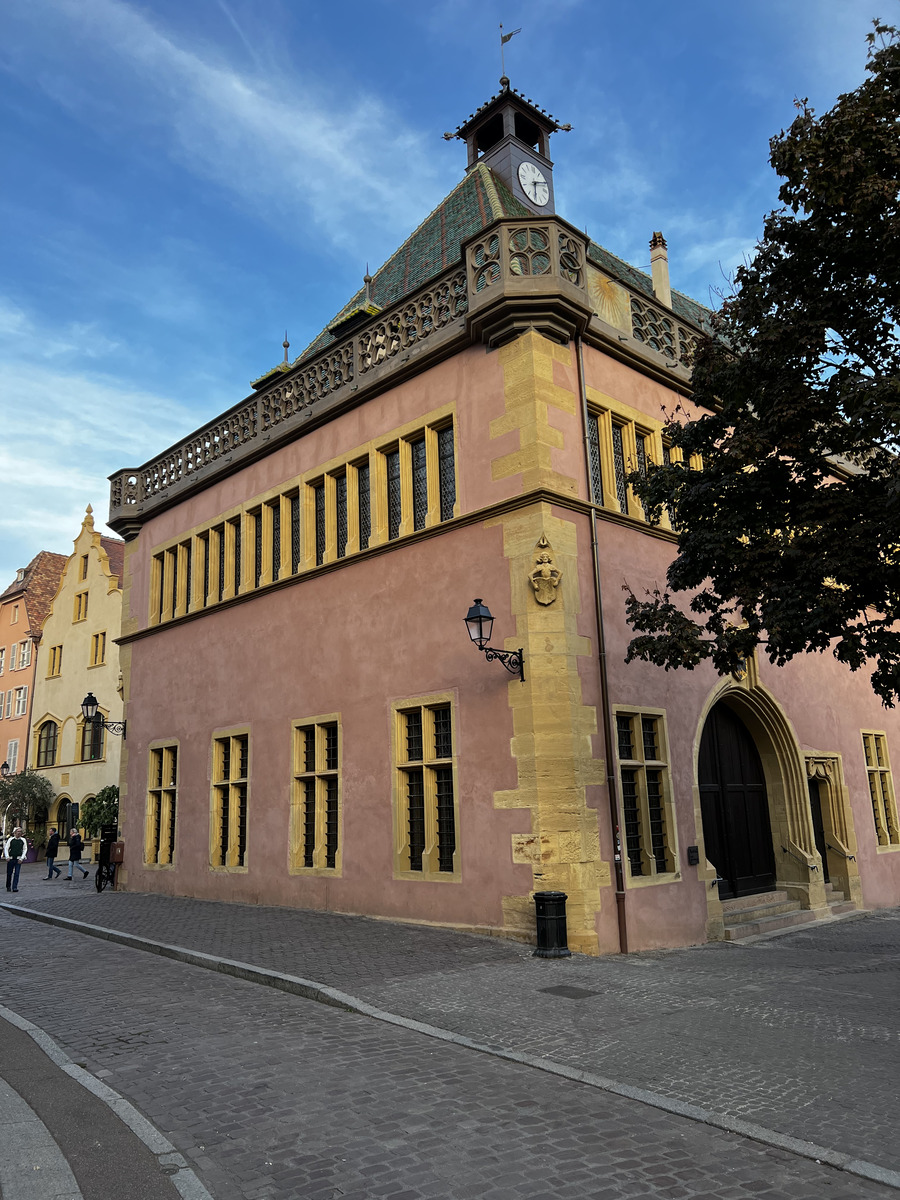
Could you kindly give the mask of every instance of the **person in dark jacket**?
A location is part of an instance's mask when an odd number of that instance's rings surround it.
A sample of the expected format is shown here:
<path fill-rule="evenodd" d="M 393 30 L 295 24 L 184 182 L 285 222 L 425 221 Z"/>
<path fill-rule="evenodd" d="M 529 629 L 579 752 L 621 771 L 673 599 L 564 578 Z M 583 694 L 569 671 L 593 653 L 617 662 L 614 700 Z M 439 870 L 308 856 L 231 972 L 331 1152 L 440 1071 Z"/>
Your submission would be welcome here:
<path fill-rule="evenodd" d="M 73 877 L 73 870 L 76 865 L 78 869 L 82 871 L 82 877 L 87 878 L 89 871 L 81 866 L 81 859 L 83 848 L 83 841 L 78 833 L 77 829 L 71 829 L 69 840 L 69 867 L 67 879 L 71 881 Z"/>
<path fill-rule="evenodd" d="M 55 859 L 57 854 L 60 838 L 59 832 L 55 829 L 51 834 L 46 847 L 46 859 L 48 872 L 46 878 L 59 877 L 61 873 L 60 868 L 55 865 Z"/>

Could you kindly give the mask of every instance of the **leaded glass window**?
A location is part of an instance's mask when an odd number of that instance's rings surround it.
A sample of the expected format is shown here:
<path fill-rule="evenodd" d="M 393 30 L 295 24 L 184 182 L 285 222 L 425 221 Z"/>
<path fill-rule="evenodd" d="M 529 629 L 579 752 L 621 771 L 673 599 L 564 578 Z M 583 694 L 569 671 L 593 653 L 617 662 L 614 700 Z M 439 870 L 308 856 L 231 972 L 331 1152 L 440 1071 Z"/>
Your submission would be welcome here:
<path fill-rule="evenodd" d="M 337 721 L 328 720 L 294 726 L 294 780 L 291 821 L 292 825 L 291 862 L 295 869 L 325 868 L 332 871 L 338 867 L 340 816 L 340 735 Z"/>
<path fill-rule="evenodd" d="M 399 536 L 402 515 L 401 498 L 400 457 L 399 450 L 389 451 L 385 456 L 386 464 L 387 486 L 388 521 L 388 537 L 391 541 Z"/>
<path fill-rule="evenodd" d="M 453 425 L 437 430 L 440 501 L 440 521 L 452 520 L 456 499 L 454 436 Z"/>

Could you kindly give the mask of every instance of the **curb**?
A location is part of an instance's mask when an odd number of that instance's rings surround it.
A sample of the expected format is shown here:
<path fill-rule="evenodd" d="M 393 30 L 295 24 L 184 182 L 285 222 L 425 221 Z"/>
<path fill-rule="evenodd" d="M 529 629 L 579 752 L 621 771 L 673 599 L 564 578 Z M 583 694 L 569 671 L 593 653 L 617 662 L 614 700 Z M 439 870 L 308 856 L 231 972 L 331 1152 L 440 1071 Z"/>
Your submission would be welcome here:
<path fill-rule="evenodd" d="M 172 1182 L 184 1200 L 214 1200 L 184 1158 L 168 1140 L 122 1096 L 83 1068 L 76 1065 L 48 1034 L 10 1009 L 0 1005 L 0 1018 L 29 1035 L 50 1060 L 66 1074 L 107 1105 L 120 1120 L 131 1130 L 156 1158 L 161 1170 Z"/>
<path fill-rule="evenodd" d="M 795 1155 L 900 1191 L 900 1172 L 860 1158 L 736 1118 L 725 1116 L 657 1093 L 544 1059 L 491 1045 L 378 1008 L 350 994 L 321 983 L 74 920 L 3 903 L 0 910 L 118 944 L 277 989 L 522 1066 L 526 1066 L 670 1113 Z M 70 1065 L 63 1068 L 101 1098 L 114 1097 L 117 1105 L 109 1104 L 156 1155 L 162 1153 L 140 1132 L 144 1127 L 169 1148 L 165 1153 L 183 1161 L 170 1145 L 129 1103 L 70 1061 L 48 1036 L 13 1014 L 6 1017 L 31 1034 L 53 1059 Z M 189 1169 L 200 1191 L 184 1191 L 172 1176 L 186 1200 L 213 1200 Z M 122 1113 L 127 1109 L 142 1128 L 138 1128 Z M 0 1016 L 7 1012 L 0 1006 Z"/>

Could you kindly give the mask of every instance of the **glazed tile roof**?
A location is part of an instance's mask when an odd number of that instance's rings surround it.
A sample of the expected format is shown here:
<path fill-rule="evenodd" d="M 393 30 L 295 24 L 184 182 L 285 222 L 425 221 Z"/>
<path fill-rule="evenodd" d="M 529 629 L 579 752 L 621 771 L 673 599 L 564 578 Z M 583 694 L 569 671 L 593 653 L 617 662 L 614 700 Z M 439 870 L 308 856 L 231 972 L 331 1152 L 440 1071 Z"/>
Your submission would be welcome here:
<path fill-rule="evenodd" d="M 0 595 L 0 602 L 6 602 L 14 599 L 23 598 L 31 632 L 35 633 L 41 629 L 59 585 L 61 577 L 67 561 L 67 556 L 51 552 L 43 551 L 38 553 L 25 570 L 23 579 L 13 581 Z"/>
<path fill-rule="evenodd" d="M 118 539 L 101 536 L 101 545 L 109 560 L 109 567 L 111 574 L 117 577 L 119 588 L 122 586 L 124 563 L 124 542 Z"/>
<path fill-rule="evenodd" d="M 637 269 L 591 240 L 588 246 L 587 255 L 590 261 L 604 271 L 637 291 L 645 293 L 650 300 L 655 300 L 651 276 Z M 672 288 L 672 310 L 676 315 L 698 326 L 703 326 L 706 317 L 710 315 L 711 310 Z"/>
<path fill-rule="evenodd" d="M 369 300 L 382 309 L 390 307 L 460 260 L 460 244 L 466 239 L 502 217 L 535 217 L 533 211 L 520 202 L 494 171 L 479 161 L 375 274 L 370 284 Z M 588 258 L 604 271 L 654 301 L 652 278 L 595 243 L 589 242 Z M 340 339 L 343 332 L 332 333 L 331 329 L 342 319 L 367 304 L 365 288 L 361 288 L 293 362 L 300 362 Z M 672 288 L 672 312 L 700 327 L 711 310 Z"/>
<path fill-rule="evenodd" d="M 369 295 L 381 310 L 391 306 L 460 260 L 460 242 L 502 217 L 533 217 L 532 211 L 515 198 L 505 183 L 482 163 L 478 163 L 373 276 Z M 336 341 L 342 334 L 332 334 L 329 329 L 343 317 L 366 303 L 365 288 L 355 294 L 321 333 L 294 361 L 300 361 Z"/>

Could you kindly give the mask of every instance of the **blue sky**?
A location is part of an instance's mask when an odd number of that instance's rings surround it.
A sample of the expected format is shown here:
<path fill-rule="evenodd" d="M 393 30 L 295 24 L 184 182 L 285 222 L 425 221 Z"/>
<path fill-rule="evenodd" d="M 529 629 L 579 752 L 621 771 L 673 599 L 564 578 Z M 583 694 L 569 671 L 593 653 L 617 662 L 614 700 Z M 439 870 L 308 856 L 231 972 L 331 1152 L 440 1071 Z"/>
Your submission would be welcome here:
<path fill-rule="evenodd" d="M 5 0 L 0 55 L 0 146 L 6 181 L 0 199 L 0 589 L 41 549 L 69 553 L 88 502 L 101 526 L 108 508 L 108 473 L 143 463 L 249 393 L 249 382 L 280 360 L 286 327 L 295 356 L 358 288 L 367 263 L 374 270 L 463 176 L 465 147 L 442 139 L 495 90 L 500 73 L 497 25 L 523 29 L 505 50 L 511 84 L 574 128 L 552 138 L 557 211 L 600 243 L 639 266 L 649 264 L 648 238 L 658 228 L 668 237 L 672 285 L 704 302 L 755 243 L 778 184 L 767 163 L 769 137 L 791 122 L 798 94 L 822 111 L 864 78 L 865 36 L 875 15 L 891 18 L 894 0 L 693 0 L 615 4 L 602 0 L 454 0 L 418 6 L 396 0 L 315 2 L 280 0 Z"/>

